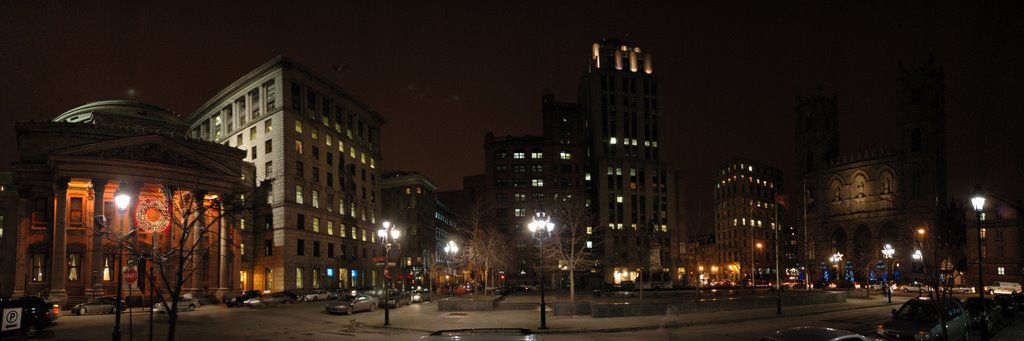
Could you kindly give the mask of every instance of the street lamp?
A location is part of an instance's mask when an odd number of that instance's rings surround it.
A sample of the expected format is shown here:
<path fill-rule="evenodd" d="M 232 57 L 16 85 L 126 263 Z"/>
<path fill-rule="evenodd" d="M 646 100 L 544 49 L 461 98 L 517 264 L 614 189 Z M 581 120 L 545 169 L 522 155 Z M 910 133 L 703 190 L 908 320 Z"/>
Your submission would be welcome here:
<path fill-rule="evenodd" d="M 917 249 L 912 255 L 912 259 L 916 262 L 922 262 L 923 258 L 923 255 L 920 249 Z M 922 295 L 923 287 L 924 283 L 918 283 L 919 293 L 919 297 L 923 296 Z"/>
<path fill-rule="evenodd" d="M 137 232 L 134 228 L 128 233 L 120 238 L 118 246 L 118 264 L 117 262 L 118 279 L 116 293 L 116 299 L 115 304 L 118 304 L 118 309 L 116 309 L 115 322 L 112 338 L 115 341 L 121 340 L 121 310 L 119 305 L 122 300 L 123 280 L 124 275 L 123 270 L 123 262 L 124 244 L 128 238 L 132 236 Z M 119 211 L 123 213 L 128 209 L 131 197 L 127 191 L 121 185 L 114 195 L 115 203 Z"/>
<path fill-rule="evenodd" d="M 542 212 L 535 213 L 532 222 L 528 224 L 529 230 L 535 239 L 539 240 L 540 260 L 539 270 L 540 280 L 540 291 L 541 295 L 540 312 L 540 329 L 547 329 L 546 320 L 544 281 L 543 269 L 544 263 L 544 249 L 543 245 L 545 239 L 551 236 L 554 229 L 554 224 L 547 215 Z"/>
<path fill-rule="evenodd" d="M 834 253 L 836 254 L 831 255 L 829 259 L 833 263 L 836 270 L 836 281 L 838 280 L 838 276 L 839 270 L 838 263 L 842 260 L 843 254 L 838 252 Z"/>
<path fill-rule="evenodd" d="M 978 225 L 978 279 L 978 290 L 981 301 L 984 302 L 984 297 L 983 264 L 982 241 L 982 222 L 984 205 L 986 200 L 982 193 L 980 185 L 976 185 L 975 192 L 972 197 L 971 201 L 975 211 Z M 981 324 L 979 325 L 986 326 L 987 324 L 987 317 L 984 309 L 982 309 L 980 316 Z M 986 341 L 988 340 L 987 328 L 983 327 L 981 329 L 981 340 Z"/>
<path fill-rule="evenodd" d="M 385 255 L 384 273 L 388 275 L 389 257 L 389 252 L 391 247 L 396 244 L 401 232 L 387 220 L 382 223 L 383 228 L 378 230 L 377 233 L 380 240 L 385 249 Z M 390 290 L 387 286 L 387 276 L 385 276 L 385 281 L 384 285 L 385 293 L 384 316 L 384 325 L 389 325 L 389 304 L 388 302 L 390 294 Z"/>
<path fill-rule="evenodd" d="M 896 251 L 891 244 L 885 244 L 881 252 L 884 258 L 889 261 L 888 264 L 893 264 L 892 260 L 894 255 Z M 891 281 L 887 278 L 883 283 L 883 287 L 885 288 L 887 297 L 888 303 L 891 303 L 892 289 L 888 282 Z M 886 269 L 891 272 L 892 272 L 892 276 L 895 276 L 894 265 Z"/>
<path fill-rule="evenodd" d="M 755 244 L 757 251 L 758 259 L 756 260 L 762 261 L 760 265 L 764 266 L 763 257 L 763 245 L 760 241 Z M 755 274 L 760 274 L 761 272 L 760 270 L 756 268 L 757 263 L 755 261 L 753 272 L 754 270 Z M 756 277 L 751 279 L 752 283 L 752 287 L 756 287 Z"/>
<path fill-rule="evenodd" d="M 449 240 L 447 244 L 443 249 L 447 257 L 449 272 L 451 272 L 451 261 L 457 253 L 459 249 L 458 245 L 453 241 Z M 449 294 L 449 296 L 453 296 L 454 291 L 451 287 L 450 276 L 448 276 L 448 286 L 447 290 Z"/>

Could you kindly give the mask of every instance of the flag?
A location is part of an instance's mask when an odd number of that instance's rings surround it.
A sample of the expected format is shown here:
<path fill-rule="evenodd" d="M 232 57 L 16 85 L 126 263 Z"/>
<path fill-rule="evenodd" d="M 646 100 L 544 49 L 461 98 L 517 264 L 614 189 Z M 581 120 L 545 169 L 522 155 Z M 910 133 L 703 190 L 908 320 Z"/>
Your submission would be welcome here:
<path fill-rule="evenodd" d="M 782 206 L 783 209 L 788 209 L 788 196 L 779 194 L 777 194 L 776 197 L 776 203 L 781 206 Z"/>

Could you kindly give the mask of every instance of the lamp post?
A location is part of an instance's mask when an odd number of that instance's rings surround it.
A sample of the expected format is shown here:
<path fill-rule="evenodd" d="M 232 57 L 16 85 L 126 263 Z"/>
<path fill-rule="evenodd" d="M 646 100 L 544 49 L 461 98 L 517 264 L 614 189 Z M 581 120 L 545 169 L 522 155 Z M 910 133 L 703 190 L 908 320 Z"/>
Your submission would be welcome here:
<path fill-rule="evenodd" d="M 984 303 L 985 294 L 983 276 L 982 229 L 983 210 L 986 199 L 982 194 L 980 185 L 976 185 L 974 194 L 971 199 L 972 205 L 975 210 L 978 227 L 978 277 L 978 290 L 980 299 Z M 987 326 L 987 318 L 985 310 L 983 308 L 980 315 L 981 325 L 983 326 Z M 981 340 L 986 341 L 988 340 L 987 328 L 983 327 L 981 328 Z"/>
<path fill-rule="evenodd" d="M 892 260 L 895 253 L 895 249 L 893 248 L 891 244 L 885 244 L 881 252 L 883 256 L 889 264 L 893 264 Z M 891 303 L 892 292 L 892 288 L 889 284 L 889 280 L 888 278 L 883 282 L 883 286 L 886 291 L 887 299 L 888 303 Z M 887 270 L 891 272 L 894 276 L 895 272 L 893 268 L 894 266 L 888 268 Z"/>
<path fill-rule="evenodd" d="M 833 264 L 836 270 L 836 271 L 837 276 L 839 271 L 838 268 L 838 263 L 842 260 L 843 254 L 836 252 L 835 254 L 831 255 L 829 259 Z M 835 282 L 838 278 L 838 277 L 833 281 Z"/>
<path fill-rule="evenodd" d="M 118 245 L 118 259 L 117 263 L 118 279 L 116 293 L 116 299 L 115 304 L 119 305 L 122 299 L 123 281 L 123 261 L 124 245 L 125 241 L 137 232 L 134 228 L 129 233 L 120 238 Z M 120 188 L 115 192 L 114 198 L 117 208 L 122 213 L 126 211 L 130 203 L 131 197 L 124 189 Z M 121 309 L 116 309 L 115 322 L 112 338 L 115 341 L 121 341 Z"/>
<path fill-rule="evenodd" d="M 545 290 L 543 270 L 544 262 L 544 250 L 543 245 L 545 239 L 551 236 L 554 229 L 554 224 L 546 214 L 539 212 L 533 217 L 533 221 L 528 226 L 529 230 L 535 239 L 539 240 L 540 261 L 540 265 L 538 266 L 540 278 L 540 291 L 541 295 L 540 312 L 540 325 L 539 329 L 548 329 L 546 325 Z"/>
<path fill-rule="evenodd" d="M 397 241 L 400 235 L 400 231 L 388 221 L 382 222 L 383 228 L 379 229 L 377 233 L 380 240 L 385 249 L 384 260 L 385 260 L 384 269 L 385 276 L 384 281 L 385 300 L 384 309 L 384 325 L 389 325 L 389 306 L 390 290 L 387 285 L 387 278 L 389 263 L 389 252 L 392 246 L 397 244 Z"/>
<path fill-rule="evenodd" d="M 912 254 L 912 258 L 915 262 L 924 263 L 922 262 L 923 258 L 923 255 L 920 249 L 918 249 Z M 923 287 L 924 283 L 919 281 L 918 286 L 919 290 L 919 294 L 918 298 L 922 296 Z"/>
<path fill-rule="evenodd" d="M 451 272 L 451 261 L 457 253 L 459 249 L 458 245 L 453 241 L 449 240 L 447 244 L 443 249 L 447 257 L 449 272 Z M 449 281 L 448 282 L 448 286 L 447 290 L 449 294 L 449 296 L 453 296 L 454 291 L 452 290 L 450 281 L 450 277 L 448 277 Z"/>
<path fill-rule="evenodd" d="M 757 250 L 757 261 L 759 261 L 762 263 L 760 265 L 764 266 L 763 257 L 763 244 L 760 242 L 756 242 L 755 246 Z M 756 268 L 757 263 L 755 261 L 754 266 L 752 273 L 759 274 L 762 272 Z M 755 277 L 751 279 L 752 281 L 753 287 L 757 288 L 756 287 L 756 277 Z"/>

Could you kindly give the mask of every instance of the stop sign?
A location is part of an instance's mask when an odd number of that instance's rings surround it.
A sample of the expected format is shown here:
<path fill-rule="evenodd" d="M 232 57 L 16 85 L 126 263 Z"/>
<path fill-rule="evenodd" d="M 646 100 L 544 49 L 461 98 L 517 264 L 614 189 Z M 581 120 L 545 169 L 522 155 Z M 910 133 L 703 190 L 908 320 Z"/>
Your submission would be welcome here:
<path fill-rule="evenodd" d="M 134 285 L 137 281 L 138 277 L 138 273 L 135 266 L 130 267 L 126 267 L 128 268 L 124 270 L 123 278 L 124 282 L 128 284 L 129 286 Z"/>

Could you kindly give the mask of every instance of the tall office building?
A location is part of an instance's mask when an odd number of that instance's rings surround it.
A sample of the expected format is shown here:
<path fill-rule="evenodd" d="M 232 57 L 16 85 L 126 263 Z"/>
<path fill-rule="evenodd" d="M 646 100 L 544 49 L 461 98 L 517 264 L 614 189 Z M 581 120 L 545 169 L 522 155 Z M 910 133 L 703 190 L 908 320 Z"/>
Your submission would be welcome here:
<path fill-rule="evenodd" d="M 448 277 L 440 278 L 445 275 L 453 276 L 452 267 L 446 265 L 450 263 L 448 255 L 444 251 L 448 242 L 452 241 L 459 245 L 464 245 L 463 238 L 457 233 L 454 213 L 438 199 L 437 186 L 428 178 L 420 173 L 394 171 L 383 174 L 382 190 L 383 208 L 383 219 L 395 226 L 403 232 L 399 239 L 399 247 L 393 256 L 397 259 L 394 274 L 397 279 L 395 286 L 406 289 L 425 288 L 436 288 Z"/>
<path fill-rule="evenodd" d="M 580 101 L 588 121 L 589 134 L 587 143 L 588 171 L 585 176 L 593 207 L 597 212 L 595 231 L 600 265 L 605 282 L 615 284 L 636 279 L 640 272 L 673 273 L 678 281 L 678 274 L 674 264 L 678 258 L 677 231 L 681 228 L 678 216 L 675 171 L 662 158 L 665 154 L 659 143 L 664 131 L 659 103 L 659 80 L 654 72 L 652 55 L 627 42 L 610 39 L 605 39 L 591 45 L 588 68 L 582 77 L 579 91 Z"/>
<path fill-rule="evenodd" d="M 779 229 L 776 197 L 782 187 L 782 171 L 756 164 L 746 160 L 734 160 L 729 162 L 716 173 L 714 187 L 715 247 L 714 255 L 705 266 L 706 272 L 715 269 L 714 273 L 708 273 L 705 277 L 712 281 L 723 281 L 737 284 L 749 282 L 751 278 L 758 280 L 774 280 L 776 238 L 782 238 L 783 231 Z"/>
<path fill-rule="evenodd" d="M 382 283 L 381 271 L 371 259 L 384 253 L 376 237 L 381 217 L 379 162 L 380 158 L 380 127 L 385 121 L 381 115 L 325 78 L 286 58 L 277 57 L 236 80 L 200 107 L 189 118 L 191 137 L 215 142 L 247 151 L 245 160 L 256 165 L 257 204 L 252 222 L 244 222 L 247 231 L 244 257 L 250 257 L 253 267 L 239 274 L 243 281 L 242 289 L 281 290 L 367 286 Z"/>

